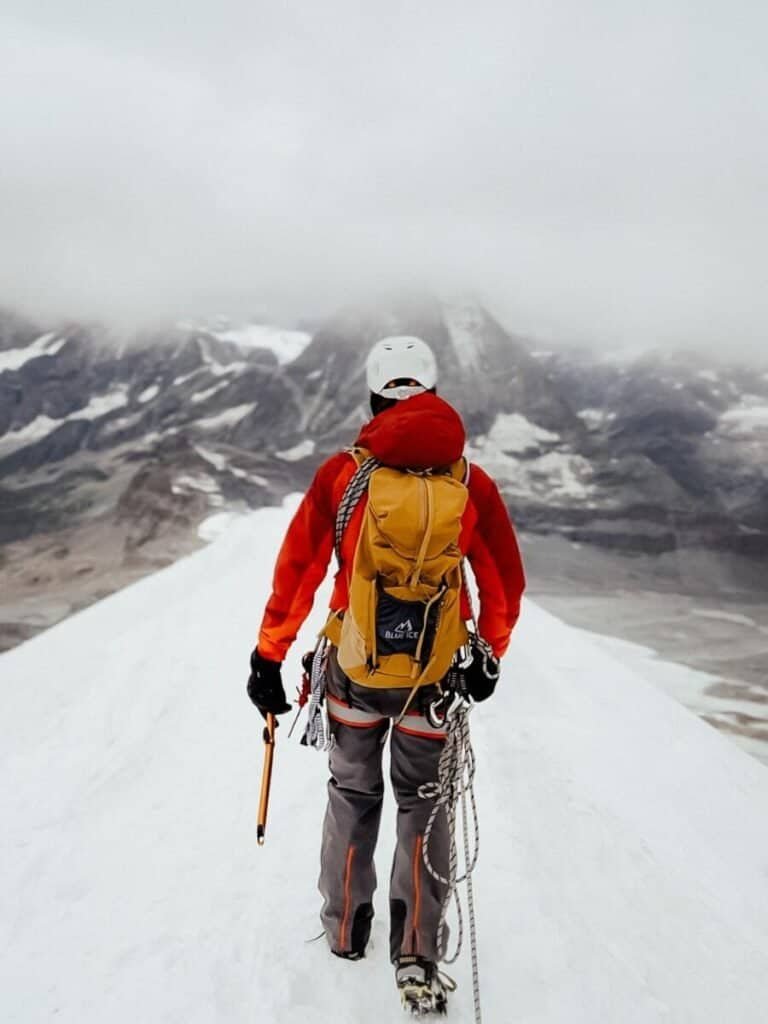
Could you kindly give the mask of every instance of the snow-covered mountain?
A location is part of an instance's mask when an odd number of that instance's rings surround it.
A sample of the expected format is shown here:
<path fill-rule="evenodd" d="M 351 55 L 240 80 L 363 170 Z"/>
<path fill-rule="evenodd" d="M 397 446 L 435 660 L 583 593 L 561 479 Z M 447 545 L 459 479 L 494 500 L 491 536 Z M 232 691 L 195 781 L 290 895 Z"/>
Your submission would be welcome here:
<path fill-rule="evenodd" d="M 617 353 L 597 358 L 578 353 L 543 353 L 538 357 L 550 380 L 569 400 L 588 429 L 591 449 L 610 456 L 608 472 L 592 475 L 592 490 L 608 490 L 612 480 L 626 489 L 634 464 L 654 485 L 640 502 L 656 520 L 659 550 L 669 550 L 692 543 L 764 560 L 768 552 L 768 474 L 765 457 L 768 440 L 768 364 L 747 366 L 722 359 L 707 361 L 696 353 L 648 352 L 630 359 Z M 589 538 L 598 540 L 603 516 L 598 514 L 588 525 Z M 653 467 L 655 477 L 647 477 L 648 467 Z"/>
<path fill-rule="evenodd" d="M 2 859 L 0 1011 L 6 1024 L 133 1024 L 137 1021 L 352 1024 L 403 1021 L 387 956 L 385 883 L 380 886 L 371 955 L 359 964 L 336 961 L 318 941 L 316 877 L 326 761 L 279 732 L 267 845 L 256 848 L 255 821 L 261 765 L 261 723 L 244 694 L 246 660 L 268 588 L 272 558 L 288 521 L 289 509 L 271 508 L 243 517 L 208 547 L 80 613 L 0 658 L 0 798 Z M 768 996 L 768 771 L 628 668 L 601 645 L 527 602 L 495 698 L 472 713 L 481 833 L 480 861 L 475 878 L 484 1019 L 491 1024 L 537 1021 L 541 1024 L 722 1024 L 763 1024 Z M 450 1020 L 471 1021 L 471 989 L 467 957 L 454 970 L 459 983 Z M 311 641 L 323 614 L 320 600 L 284 670 L 288 686 L 298 681 L 300 653 Z M 389 804 L 382 829 L 378 877 L 387 879 L 393 820 Z"/>
<path fill-rule="evenodd" d="M 421 296 L 372 310 L 343 309 L 310 332 L 221 318 L 121 341 L 92 325 L 36 325 L 9 314 L 0 316 L 0 543 L 16 613 L 0 607 L 7 645 L 74 608 L 195 546 L 197 524 L 216 507 L 263 507 L 304 486 L 323 456 L 349 443 L 368 414 L 363 361 L 371 343 L 389 332 L 417 333 L 434 346 L 441 368 L 440 390 L 462 410 L 470 436 L 469 453 L 496 476 L 519 528 L 625 552 L 670 553 L 694 550 L 739 556 L 734 573 L 750 575 L 749 586 L 761 586 L 768 549 L 768 475 L 763 454 L 768 435 L 768 373 L 685 358 L 646 356 L 632 362 L 542 353 L 508 331 L 476 302 L 448 303 Z"/>
<path fill-rule="evenodd" d="M 0 317 L 0 530 L 6 603 L 0 602 L 0 616 L 8 624 L 2 641 L 10 645 L 75 608 L 197 546 L 196 526 L 214 507 L 257 507 L 275 502 L 297 486 L 290 429 L 285 442 L 275 424 L 282 413 L 290 417 L 284 374 L 276 351 L 285 343 L 285 358 L 292 358 L 308 340 L 304 334 L 248 325 L 238 342 L 219 338 L 235 329 L 219 322 L 212 331 L 180 327 L 159 335 L 144 334 L 127 342 L 89 325 L 61 325 L 47 332 L 14 316 Z M 248 417 L 266 440 L 256 444 L 235 443 L 239 423 Z"/>

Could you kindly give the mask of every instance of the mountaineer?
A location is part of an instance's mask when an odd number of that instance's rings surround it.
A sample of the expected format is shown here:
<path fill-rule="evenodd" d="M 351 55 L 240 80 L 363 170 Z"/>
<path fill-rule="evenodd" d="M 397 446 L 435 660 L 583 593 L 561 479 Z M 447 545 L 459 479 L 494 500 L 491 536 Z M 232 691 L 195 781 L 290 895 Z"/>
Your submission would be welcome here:
<path fill-rule="evenodd" d="M 415 337 L 390 337 L 376 343 L 365 364 L 373 418 L 363 426 L 352 448 L 333 455 L 319 468 L 288 529 L 277 560 L 274 581 L 251 662 L 248 695 L 263 714 L 289 712 L 280 667 L 309 612 L 335 549 L 339 561 L 325 634 L 324 689 L 331 736 L 328 804 L 323 828 L 319 887 L 323 900 L 321 920 L 332 953 L 349 961 L 363 958 L 370 935 L 376 879 L 374 859 L 383 799 L 382 751 L 389 735 L 392 784 L 397 805 L 397 842 L 390 882 L 390 953 L 405 1005 L 420 1012 L 445 1012 L 450 981 L 436 967 L 444 951 L 438 948 L 438 926 L 446 888 L 424 865 L 425 830 L 434 802 L 418 792 L 425 783 L 434 783 L 447 732 L 427 712 L 462 650 L 466 651 L 461 670 L 464 691 L 475 703 L 491 697 L 517 616 L 525 583 L 517 539 L 504 503 L 490 475 L 464 458 L 465 431 L 459 414 L 436 393 L 437 365 L 429 345 Z M 445 876 L 450 838 L 442 815 L 429 835 L 430 861 Z M 474 573 L 479 599 L 477 636 L 466 631 L 473 612 L 464 574 L 464 557 Z"/>

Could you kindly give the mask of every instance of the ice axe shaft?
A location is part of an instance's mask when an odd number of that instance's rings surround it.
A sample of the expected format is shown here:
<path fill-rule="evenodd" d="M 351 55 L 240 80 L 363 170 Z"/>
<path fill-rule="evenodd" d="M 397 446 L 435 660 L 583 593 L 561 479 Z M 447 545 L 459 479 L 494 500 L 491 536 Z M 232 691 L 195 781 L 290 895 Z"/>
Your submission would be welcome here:
<path fill-rule="evenodd" d="M 257 841 L 260 846 L 264 844 L 271 786 L 272 772 L 274 759 L 275 741 L 275 716 L 269 712 L 266 717 L 266 722 L 263 734 L 265 748 L 257 826 Z"/>

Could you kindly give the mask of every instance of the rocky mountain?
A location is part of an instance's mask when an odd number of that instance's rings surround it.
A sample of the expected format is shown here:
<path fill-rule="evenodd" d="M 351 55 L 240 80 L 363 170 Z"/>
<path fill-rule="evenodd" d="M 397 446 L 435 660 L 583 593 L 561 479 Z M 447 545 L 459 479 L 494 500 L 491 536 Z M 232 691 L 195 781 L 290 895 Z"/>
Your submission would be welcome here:
<path fill-rule="evenodd" d="M 768 374 L 741 367 L 704 365 L 700 358 L 647 355 L 634 361 L 599 358 L 581 352 L 545 354 L 509 332 L 476 302 L 446 304 L 419 296 L 374 311 L 342 310 L 310 333 L 217 320 L 124 339 L 89 324 L 41 325 L 0 313 L 0 559 L 6 587 L 0 610 L 8 644 L 197 545 L 196 527 L 213 509 L 267 505 L 306 485 L 322 457 L 348 443 L 368 414 L 363 365 L 370 344 L 389 333 L 416 333 L 433 345 L 441 368 L 441 392 L 461 409 L 468 427 L 470 454 L 496 476 L 519 527 L 624 551 L 667 552 L 696 546 L 764 561 L 768 555 L 768 477 L 762 458 L 768 433 Z"/>
<path fill-rule="evenodd" d="M 650 352 L 634 359 L 612 356 L 597 358 L 578 352 L 567 354 L 540 353 L 538 361 L 560 393 L 566 395 L 589 432 L 585 453 L 591 464 L 587 480 L 591 502 L 585 522 L 576 526 L 575 534 L 598 543 L 611 544 L 615 532 L 619 548 L 638 545 L 644 550 L 672 551 L 692 545 L 732 552 L 762 560 L 768 556 L 768 471 L 765 456 L 768 439 L 768 360 L 763 367 L 736 365 L 722 359 L 705 362 L 699 354 Z"/>

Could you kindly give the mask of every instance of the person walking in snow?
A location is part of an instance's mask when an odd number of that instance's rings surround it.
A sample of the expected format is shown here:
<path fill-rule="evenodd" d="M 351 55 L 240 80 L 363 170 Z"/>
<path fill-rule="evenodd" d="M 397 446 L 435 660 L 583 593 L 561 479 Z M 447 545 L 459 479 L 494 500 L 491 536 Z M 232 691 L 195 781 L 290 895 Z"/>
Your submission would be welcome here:
<path fill-rule="evenodd" d="M 353 448 L 331 456 L 319 469 L 291 523 L 277 559 L 273 585 L 251 661 L 248 695 L 263 715 L 289 712 L 280 667 L 306 618 L 335 548 L 338 564 L 327 627 L 326 696 L 331 737 L 328 805 L 323 828 L 319 887 L 323 900 L 321 920 L 332 953 L 349 961 L 364 957 L 371 929 L 376 878 L 374 859 L 383 799 L 382 750 L 390 736 L 391 778 L 397 805 L 397 842 L 390 884 L 390 954 L 401 991 L 415 987 L 431 1009 L 445 1012 L 445 982 L 435 966 L 445 951 L 438 949 L 438 927 L 445 890 L 423 864 L 425 830 L 434 802 L 418 794 L 421 786 L 434 781 L 447 732 L 425 713 L 469 637 L 464 623 L 472 616 L 461 563 L 466 556 L 476 578 L 480 607 L 477 627 L 482 640 L 469 647 L 473 658 L 463 669 L 464 689 L 475 703 L 491 697 L 520 607 L 524 574 L 514 529 L 495 483 L 481 468 L 464 460 L 465 432 L 459 413 L 436 394 L 437 365 L 430 347 L 418 337 L 391 337 L 376 343 L 365 366 L 373 418 L 362 428 Z M 429 838 L 429 860 L 445 878 L 450 840 L 444 816 L 439 814 Z"/>

